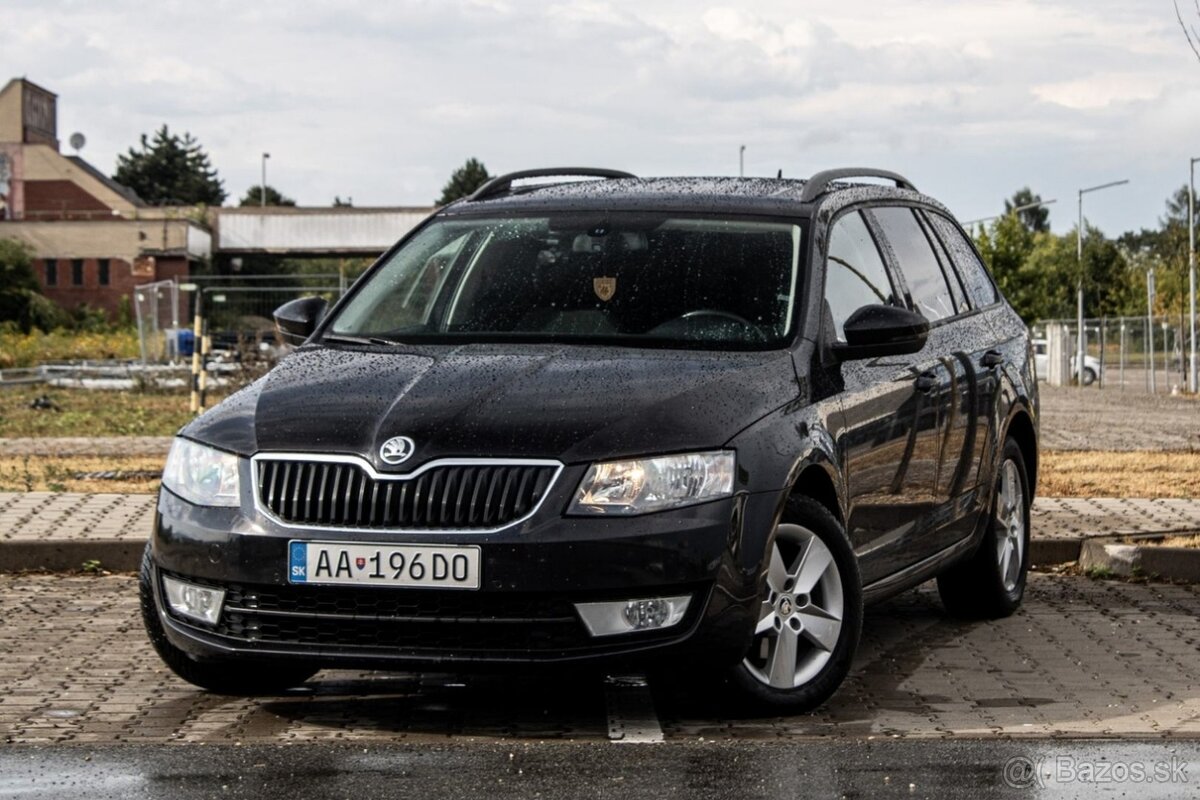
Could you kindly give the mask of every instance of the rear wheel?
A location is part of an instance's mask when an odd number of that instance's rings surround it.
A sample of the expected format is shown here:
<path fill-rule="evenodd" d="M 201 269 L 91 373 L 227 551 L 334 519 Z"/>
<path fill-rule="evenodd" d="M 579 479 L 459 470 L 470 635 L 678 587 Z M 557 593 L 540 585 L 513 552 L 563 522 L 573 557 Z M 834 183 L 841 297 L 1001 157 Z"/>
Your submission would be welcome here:
<path fill-rule="evenodd" d="M 1089 367 L 1084 368 L 1082 378 L 1082 386 L 1090 386 L 1096 381 L 1097 375 L 1093 369 Z"/>
<path fill-rule="evenodd" d="M 162 627 L 153 587 L 153 569 L 149 543 L 144 552 L 140 571 L 139 590 L 143 621 L 152 646 L 163 661 L 174 673 L 186 681 L 206 690 L 222 694 L 243 695 L 276 693 L 302 683 L 315 674 L 319 669 L 305 663 L 271 662 L 252 660 L 220 661 L 197 661 L 169 642 Z"/>
<path fill-rule="evenodd" d="M 997 477 L 992 509 L 982 543 L 972 558 L 952 568 L 938 577 L 938 589 L 946 610 L 953 615 L 970 618 L 996 618 L 1010 615 L 1018 608 L 1023 597 L 1029 564 L 1030 496 L 1024 460 L 1020 448 L 1010 437 L 1006 441 Z"/>
<path fill-rule="evenodd" d="M 777 527 L 767 554 L 766 573 L 753 644 L 741 663 L 733 669 L 732 683 L 755 706 L 774 711 L 797 712 L 814 709 L 831 696 L 848 673 L 862 626 L 862 592 L 856 557 L 838 521 L 819 502 L 799 497 L 789 500 L 787 521 Z"/>

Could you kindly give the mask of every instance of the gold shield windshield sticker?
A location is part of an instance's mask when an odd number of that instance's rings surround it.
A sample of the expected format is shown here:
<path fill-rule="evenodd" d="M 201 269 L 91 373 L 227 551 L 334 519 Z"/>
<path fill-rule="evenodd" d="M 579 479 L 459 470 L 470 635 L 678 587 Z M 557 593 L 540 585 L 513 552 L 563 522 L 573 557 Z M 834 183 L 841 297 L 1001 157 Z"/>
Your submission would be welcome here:
<path fill-rule="evenodd" d="M 596 295 L 600 300 L 606 302 L 610 300 L 615 294 L 617 281 L 615 277 L 595 277 L 593 280 L 593 288 Z"/>

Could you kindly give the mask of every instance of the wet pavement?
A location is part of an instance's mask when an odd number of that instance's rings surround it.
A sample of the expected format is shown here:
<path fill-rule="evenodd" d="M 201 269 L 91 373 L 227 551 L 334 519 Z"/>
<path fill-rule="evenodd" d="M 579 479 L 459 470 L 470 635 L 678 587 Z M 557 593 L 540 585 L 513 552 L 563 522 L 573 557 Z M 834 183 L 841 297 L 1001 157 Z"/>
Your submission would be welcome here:
<path fill-rule="evenodd" d="M 650 675 L 649 691 L 632 682 L 606 682 L 602 674 L 557 672 L 496 676 L 461 676 L 325 671 L 297 690 L 270 697 L 228 697 L 202 693 L 169 674 L 150 648 L 142 631 L 133 576 L 0 575 L 0 741 L 9 744 L 205 743 L 242 745 L 311 742 L 443 744 L 460 741 L 607 741 L 628 735 L 630 741 L 790 740 L 895 738 L 928 740 L 959 737 L 1008 740 L 1054 737 L 1200 739 L 1200 587 L 1128 583 L 1035 573 L 1022 610 L 1011 618 L 983 624 L 947 619 L 930 584 L 869 609 L 855 669 L 835 697 L 814 715 L 772 718 L 749 717 L 678 674 Z"/>
<path fill-rule="evenodd" d="M 913 798 L 1104 797 L 1172 798 L 1196 796 L 1200 775 L 1200 744 L 1193 742 L 1149 743 L 1081 742 L 987 742 L 957 741 L 919 743 L 898 741 L 828 742 L 695 742 L 626 747 L 580 743 L 481 743 L 477 744 L 276 746 L 9 748 L 0 752 L 0 796 L 54 798 L 61 800 L 243 798 L 274 800 L 285 798 L 458 798 L 476 796 L 557 800 L 588 798 L 729 798 L 747 800 L 770 797 Z"/>

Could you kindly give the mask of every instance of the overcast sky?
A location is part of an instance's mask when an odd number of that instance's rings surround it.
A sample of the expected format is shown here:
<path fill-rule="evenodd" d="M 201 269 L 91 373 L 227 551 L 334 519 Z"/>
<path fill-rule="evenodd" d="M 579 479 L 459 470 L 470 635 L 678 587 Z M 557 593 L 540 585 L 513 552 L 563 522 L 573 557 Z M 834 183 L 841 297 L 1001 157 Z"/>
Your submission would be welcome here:
<path fill-rule="evenodd" d="M 193 133 L 208 151 L 234 203 L 258 178 L 261 152 L 269 150 L 268 182 L 305 205 L 329 205 L 337 194 L 359 205 L 419 205 L 431 203 L 452 170 L 473 155 L 494 172 L 539 166 L 586 165 L 621 168 L 645 175 L 738 174 L 738 145 L 746 144 L 746 174 L 797 176 L 830 166 L 869 165 L 898 169 L 965 220 L 999 213 L 1002 199 L 1027 183 L 1049 200 L 1054 227 L 1065 232 L 1074 224 L 1076 188 L 1127 177 L 1132 185 L 1088 196 L 1087 217 L 1111 234 L 1156 223 L 1168 193 L 1186 182 L 1189 156 L 1200 155 L 1200 67 L 1177 25 L 1171 0 L 949 0 L 709 3 L 704 0 L 544 0 L 269 2 L 0 0 L 0 80 L 23 75 L 58 94 L 60 139 L 81 130 L 89 140 L 81 155 L 111 173 L 117 154 L 162 123 Z"/>

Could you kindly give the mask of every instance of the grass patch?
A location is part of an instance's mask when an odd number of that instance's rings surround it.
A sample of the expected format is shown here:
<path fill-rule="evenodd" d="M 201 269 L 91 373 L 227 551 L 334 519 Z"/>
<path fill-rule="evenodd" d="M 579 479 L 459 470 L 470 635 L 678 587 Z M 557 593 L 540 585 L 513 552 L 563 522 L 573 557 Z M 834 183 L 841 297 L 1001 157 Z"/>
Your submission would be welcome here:
<path fill-rule="evenodd" d="M 106 332 L 87 332 L 58 330 L 47 333 L 36 331 L 25 334 L 10 329 L 0 328 L 0 369 L 32 367 L 46 362 L 93 359 L 134 358 L 140 355 L 139 343 L 136 331 L 131 329 Z"/>
<path fill-rule="evenodd" d="M 56 389 L 40 385 L 0 388 L 0 438 L 17 437 L 162 436 L 170 436 L 194 417 L 189 411 L 189 395 L 183 392 L 117 392 L 76 389 Z M 32 400 L 45 394 L 61 411 L 30 408 Z M 219 399 L 210 395 L 209 405 L 214 405 Z"/>
<path fill-rule="evenodd" d="M 1078 497 L 1196 498 L 1200 495 L 1200 453 L 1175 451 L 1154 452 L 1138 451 L 1129 452 L 1043 451 L 1041 455 L 1038 492 L 1043 497 Z"/>
<path fill-rule="evenodd" d="M 43 491 L 109 493 L 153 493 L 158 491 L 164 459 L 160 457 L 128 456 L 0 456 L 0 491 Z"/>

